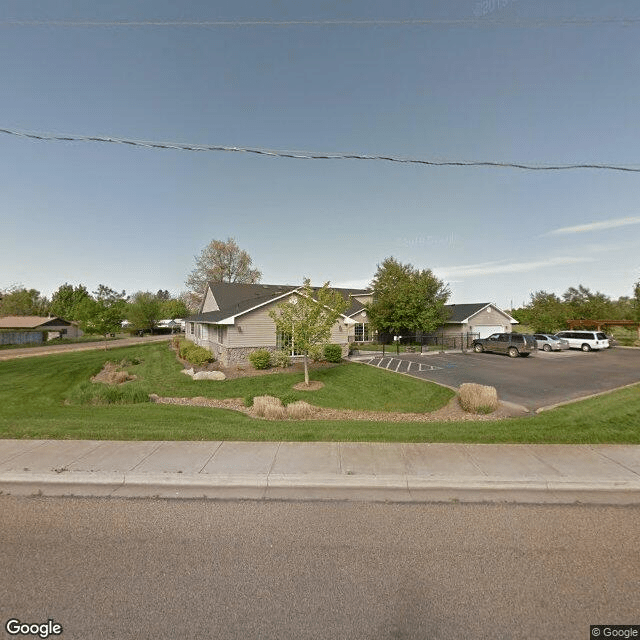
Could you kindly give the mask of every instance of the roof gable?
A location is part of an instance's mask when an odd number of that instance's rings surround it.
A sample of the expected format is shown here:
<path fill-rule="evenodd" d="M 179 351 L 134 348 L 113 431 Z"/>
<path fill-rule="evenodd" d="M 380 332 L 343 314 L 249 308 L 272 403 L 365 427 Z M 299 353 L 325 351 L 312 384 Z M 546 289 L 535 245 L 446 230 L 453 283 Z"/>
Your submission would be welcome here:
<path fill-rule="evenodd" d="M 277 301 L 299 290 L 301 286 L 288 285 L 248 284 L 232 283 L 208 283 L 207 296 L 211 295 L 219 308 L 187 318 L 188 321 L 203 322 L 213 324 L 233 324 L 236 317 L 246 314 L 255 309 Z M 363 308 L 362 303 L 358 302 L 353 296 L 367 294 L 367 290 L 332 288 L 346 298 L 352 300 L 350 307 L 344 314 L 345 318 L 357 312 Z M 314 291 L 320 287 L 313 287 Z"/>
<path fill-rule="evenodd" d="M 504 311 L 491 302 L 484 302 L 482 303 L 455 304 L 445 305 L 446 309 L 450 310 L 450 315 L 447 321 L 449 323 L 461 324 L 467 322 L 475 315 L 487 308 L 490 307 L 494 309 L 508 319 L 512 323 L 516 325 L 517 321 Z"/>

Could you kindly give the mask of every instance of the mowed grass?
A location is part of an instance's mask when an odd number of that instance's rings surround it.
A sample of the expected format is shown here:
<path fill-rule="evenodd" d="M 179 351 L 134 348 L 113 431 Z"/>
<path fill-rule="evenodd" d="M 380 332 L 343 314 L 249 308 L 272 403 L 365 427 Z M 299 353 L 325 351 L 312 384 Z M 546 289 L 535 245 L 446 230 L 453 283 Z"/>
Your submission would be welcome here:
<path fill-rule="evenodd" d="M 152 392 L 163 396 L 250 397 L 269 394 L 280 397 L 287 403 L 301 399 L 326 407 L 425 412 L 441 407 L 453 396 L 451 391 L 433 384 L 354 363 L 349 363 L 313 372 L 311 378 L 324 382 L 325 388 L 315 392 L 293 391 L 292 385 L 302 380 L 302 374 L 278 374 L 218 382 L 192 380 L 180 373 L 180 366 L 165 344 L 156 344 L 100 351 L 84 352 L 0 362 L 0 438 L 21 438 L 148 440 L 344 441 L 423 442 L 640 443 L 640 385 L 542 413 L 538 416 L 498 421 L 405 423 L 357 421 L 269 421 L 253 419 L 235 411 L 187 406 L 159 405 L 139 400 Z M 122 386 L 122 404 L 64 404 L 67 400 L 82 396 L 82 389 L 102 387 L 87 382 L 107 362 L 125 359 L 135 363 L 126 369 L 139 378 Z"/>

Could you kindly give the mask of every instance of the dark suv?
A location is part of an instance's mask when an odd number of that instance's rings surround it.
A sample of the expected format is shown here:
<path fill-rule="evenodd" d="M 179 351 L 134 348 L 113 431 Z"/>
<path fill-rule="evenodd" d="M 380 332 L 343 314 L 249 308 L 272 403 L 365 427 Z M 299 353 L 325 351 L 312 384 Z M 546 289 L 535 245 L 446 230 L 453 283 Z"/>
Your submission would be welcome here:
<path fill-rule="evenodd" d="M 527 357 L 531 353 L 537 350 L 537 341 L 533 335 L 512 333 L 495 333 L 484 339 L 477 339 L 473 341 L 472 346 L 476 353 L 480 353 L 486 351 L 505 353 L 514 358 L 520 356 Z"/>

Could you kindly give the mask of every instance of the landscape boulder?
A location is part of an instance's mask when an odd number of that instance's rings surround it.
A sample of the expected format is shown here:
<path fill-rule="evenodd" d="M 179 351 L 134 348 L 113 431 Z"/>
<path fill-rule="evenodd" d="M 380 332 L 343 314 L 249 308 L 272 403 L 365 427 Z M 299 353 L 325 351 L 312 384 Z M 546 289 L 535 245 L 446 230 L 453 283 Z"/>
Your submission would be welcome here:
<path fill-rule="evenodd" d="M 193 380 L 225 380 L 226 376 L 223 372 L 219 371 L 201 371 L 192 375 Z"/>

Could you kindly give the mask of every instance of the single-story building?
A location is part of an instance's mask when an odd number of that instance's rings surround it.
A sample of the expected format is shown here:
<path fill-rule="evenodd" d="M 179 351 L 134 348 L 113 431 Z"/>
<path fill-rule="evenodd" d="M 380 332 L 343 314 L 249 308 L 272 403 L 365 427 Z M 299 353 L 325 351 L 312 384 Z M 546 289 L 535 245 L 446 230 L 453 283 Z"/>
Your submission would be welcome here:
<path fill-rule="evenodd" d="M 199 313 L 185 319 L 185 338 L 208 349 L 225 365 L 244 363 L 253 350 L 261 348 L 271 351 L 286 350 L 293 356 L 297 354 L 289 336 L 278 334 L 275 324 L 268 313 L 278 305 L 299 294 L 302 286 L 228 283 L 209 283 Z M 364 303 L 370 294 L 366 290 L 334 288 L 348 301 L 349 307 L 337 320 L 331 332 L 330 342 L 342 346 L 344 355 L 348 354 L 348 344 L 357 339 L 369 339 Z"/>
<path fill-rule="evenodd" d="M 479 334 L 479 338 L 484 338 L 494 333 L 512 332 L 512 327 L 519 322 L 491 302 L 456 304 L 445 305 L 450 313 L 449 317 L 442 330 L 445 335 L 462 334 Z"/>
<path fill-rule="evenodd" d="M 79 328 L 77 323 L 68 321 L 58 317 L 22 316 L 5 316 L 0 318 L 0 344 L 11 344 L 36 343 L 57 338 L 74 338 L 82 336 L 83 332 Z"/>
<path fill-rule="evenodd" d="M 270 351 L 287 350 L 293 357 L 297 354 L 289 336 L 278 334 L 269 313 L 275 306 L 299 294 L 301 286 L 225 283 L 209 283 L 199 313 L 185 319 L 185 338 L 210 350 L 216 358 L 225 365 L 245 363 L 250 352 L 261 347 Z M 447 305 L 450 312 L 450 318 L 440 331 L 446 335 L 457 335 L 471 333 L 484 337 L 496 332 L 510 332 L 512 325 L 518 322 L 491 302 L 475 304 Z M 342 346 L 344 355 L 348 354 L 348 344 L 354 342 L 370 342 L 376 337 L 369 326 L 365 304 L 371 300 L 371 291 L 364 289 L 335 288 L 347 301 L 349 306 L 331 330 L 330 342 Z"/>

